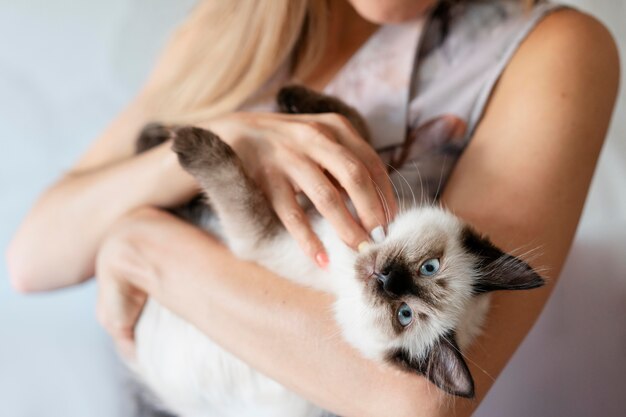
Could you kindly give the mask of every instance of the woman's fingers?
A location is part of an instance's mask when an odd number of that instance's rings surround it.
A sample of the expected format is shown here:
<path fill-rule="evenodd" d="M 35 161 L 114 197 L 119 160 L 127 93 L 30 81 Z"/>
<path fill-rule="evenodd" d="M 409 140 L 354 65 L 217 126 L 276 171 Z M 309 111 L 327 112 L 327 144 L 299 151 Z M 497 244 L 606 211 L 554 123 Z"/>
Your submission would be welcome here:
<path fill-rule="evenodd" d="M 306 214 L 296 199 L 295 191 L 289 181 L 282 175 L 272 175 L 271 178 L 265 177 L 264 180 L 266 193 L 277 215 L 287 230 L 298 243 L 302 250 L 321 267 L 324 268 L 328 265 L 328 257 L 323 245 L 313 230 Z"/>
<path fill-rule="evenodd" d="M 113 338 L 120 353 L 128 359 L 132 359 L 134 355 L 134 328 L 145 303 L 147 299 L 147 294 L 120 278 L 116 267 L 120 253 L 119 246 L 108 240 L 103 243 L 96 261 L 96 274 L 98 285 L 97 318 L 102 325 Z"/>
<path fill-rule="evenodd" d="M 375 241 L 384 237 L 384 228 L 389 220 L 395 213 L 395 203 L 389 182 L 381 162 L 373 150 L 364 141 L 349 124 L 348 120 L 339 115 L 320 115 L 327 124 L 316 122 L 307 122 L 305 129 L 301 126 L 298 132 L 300 145 L 308 149 L 308 156 L 328 172 L 346 191 L 355 208 L 362 225 Z M 347 142 L 358 154 L 348 147 Z"/>
<path fill-rule="evenodd" d="M 296 158 L 297 164 L 290 164 L 285 167 L 290 177 L 307 196 L 310 199 L 322 216 L 329 221 L 342 240 L 349 246 L 356 250 L 363 243 L 369 241 L 369 236 L 355 220 L 348 210 L 342 197 L 337 189 L 323 173 L 317 164 L 307 159 L 301 158 Z"/>
<path fill-rule="evenodd" d="M 334 113 L 322 114 L 324 120 L 333 131 L 335 136 L 340 138 L 339 142 L 355 154 L 368 170 L 384 209 L 386 217 L 385 218 L 386 223 L 397 214 L 397 203 L 392 184 L 386 168 L 378 155 L 375 151 L 358 133 L 352 124 L 344 116 Z"/>
<path fill-rule="evenodd" d="M 115 280 L 108 277 L 98 277 L 100 283 L 99 288 L 97 308 L 97 316 L 100 323 L 110 335 L 113 339 L 121 355 L 128 359 L 133 359 L 135 351 L 134 334 L 134 326 L 143 307 L 146 298 L 136 295 L 127 294 L 121 286 L 117 285 Z"/>
<path fill-rule="evenodd" d="M 385 224 L 389 223 L 395 216 L 398 210 L 396 198 L 392 184 L 386 168 L 378 155 L 373 150 L 369 149 L 369 145 L 365 145 L 368 149 L 361 150 L 362 146 L 357 146 L 353 151 L 365 164 L 368 168 L 377 193 L 383 205 L 385 216 Z"/>
<path fill-rule="evenodd" d="M 330 144 L 326 146 L 321 145 L 313 147 L 311 157 L 333 177 L 338 181 L 341 186 L 347 193 L 365 230 L 376 238 L 383 233 L 384 226 L 386 226 L 386 214 L 382 201 L 368 170 L 361 161 L 343 146 L 336 144 Z"/>

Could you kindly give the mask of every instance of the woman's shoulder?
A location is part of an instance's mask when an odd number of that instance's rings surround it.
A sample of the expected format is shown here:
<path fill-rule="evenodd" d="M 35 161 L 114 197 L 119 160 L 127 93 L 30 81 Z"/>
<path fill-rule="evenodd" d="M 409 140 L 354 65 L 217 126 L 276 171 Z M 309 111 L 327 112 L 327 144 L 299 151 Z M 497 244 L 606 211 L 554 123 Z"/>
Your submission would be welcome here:
<path fill-rule="evenodd" d="M 541 21 L 520 47 L 511 61 L 503 77 L 502 84 L 506 83 L 513 89 L 518 89 L 526 83 L 532 82 L 536 86 L 543 85 L 547 93 L 558 94 L 564 97 L 568 94 L 591 97 L 605 96 L 608 101 L 612 101 L 617 93 L 619 83 L 620 65 L 617 46 L 609 30 L 596 18 L 578 10 L 566 8 L 551 14 Z"/>
<path fill-rule="evenodd" d="M 567 159 L 567 154 L 575 154 L 581 148 L 602 144 L 611 117 L 619 85 L 620 62 L 616 44 L 609 30 L 596 18 L 575 9 L 564 8 L 547 16 L 537 25 L 520 46 L 501 75 L 487 104 L 475 136 L 500 137 L 511 135 L 510 126 L 517 126 L 525 132 L 525 145 L 538 141 L 544 146 L 548 146 L 547 142 L 558 143 L 562 159 Z M 539 134 L 533 124 L 543 125 Z"/>
<path fill-rule="evenodd" d="M 547 55 L 557 55 L 564 63 L 575 64 L 567 68 L 571 74 L 595 68 L 603 69 L 601 73 L 610 72 L 619 73 L 619 56 L 617 46 L 611 33 L 602 22 L 590 15 L 575 9 L 565 8 L 552 13 L 540 22 L 528 38 L 516 57 L 516 65 L 521 66 L 527 61 L 547 58 Z"/>

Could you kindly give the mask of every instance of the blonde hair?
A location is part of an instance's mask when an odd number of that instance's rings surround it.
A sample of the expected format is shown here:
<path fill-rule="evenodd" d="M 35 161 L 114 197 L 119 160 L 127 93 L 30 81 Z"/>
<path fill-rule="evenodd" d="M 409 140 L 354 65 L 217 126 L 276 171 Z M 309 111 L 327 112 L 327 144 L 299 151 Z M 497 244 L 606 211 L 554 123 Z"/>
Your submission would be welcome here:
<path fill-rule="evenodd" d="M 150 98 L 155 119 L 163 121 L 194 123 L 237 109 L 252 96 L 282 67 L 286 66 L 294 78 L 303 80 L 314 67 L 325 50 L 329 9 L 329 3 L 325 0 L 205 0 L 199 2 L 189 18 L 177 31 L 165 50 L 163 58 L 169 61 L 158 66 L 164 69 L 150 82 L 151 88 Z"/>

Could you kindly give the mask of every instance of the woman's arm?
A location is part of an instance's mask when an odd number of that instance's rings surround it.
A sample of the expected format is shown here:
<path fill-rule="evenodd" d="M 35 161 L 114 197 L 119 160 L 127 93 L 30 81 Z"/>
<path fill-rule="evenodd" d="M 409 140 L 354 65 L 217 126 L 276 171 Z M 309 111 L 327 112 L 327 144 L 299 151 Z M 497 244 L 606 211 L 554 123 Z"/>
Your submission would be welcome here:
<path fill-rule="evenodd" d="M 476 379 L 478 400 L 484 396 L 537 318 L 555 285 L 572 243 L 599 153 L 610 122 L 619 82 L 619 60 L 614 42 L 606 29 L 593 18 L 572 10 L 564 10 L 547 17 L 523 44 L 499 82 L 484 117 L 471 143 L 453 172 L 443 196 L 444 203 L 454 212 L 488 235 L 500 248 L 522 254 L 531 252 L 529 262 L 549 280 L 544 289 L 520 293 L 495 293 L 486 330 L 469 353 L 471 370 Z M 476 404 L 465 404 L 471 410 Z"/>
<path fill-rule="evenodd" d="M 133 158 L 134 141 L 140 129 L 148 120 L 141 96 L 110 127 L 70 172 L 44 192 L 21 225 L 10 245 L 7 256 L 11 279 L 15 288 L 24 292 L 41 291 L 71 285 L 93 277 L 94 261 L 99 243 L 107 230 L 119 217 L 131 210 L 145 205 L 168 206 L 190 197 L 197 189 L 194 180 L 180 168 L 175 156 L 167 144 Z"/>
<path fill-rule="evenodd" d="M 236 261 L 223 247 L 201 232 L 160 212 L 136 212 L 116 226 L 106 243 L 99 264 L 103 282 L 115 282 L 142 289 L 197 326 L 218 343 L 263 372 L 324 407 L 345 416 L 406 416 L 471 415 L 542 309 L 552 287 L 521 294 L 497 294 L 485 332 L 468 354 L 477 385 L 477 401 L 457 400 L 452 404 L 441 400 L 441 394 L 421 377 L 407 374 L 364 360 L 341 340 L 329 310 L 331 301 L 328 296 L 285 282 L 253 264 Z M 546 276 L 555 282 L 571 244 L 596 161 L 610 119 L 618 84 L 618 59 L 613 41 L 607 31 L 593 19 L 574 11 L 563 11 L 546 18 L 525 42 L 500 81 L 477 133 L 456 167 L 443 197 L 446 204 L 507 250 L 541 249 L 531 262 L 536 267 L 547 268 Z M 108 323 L 109 330 L 123 326 L 124 321 Z"/>
<path fill-rule="evenodd" d="M 132 157 L 134 141 L 141 127 L 148 120 L 140 96 L 96 142 L 76 166 L 42 195 L 24 221 L 12 241 L 7 255 L 11 278 L 15 288 L 25 292 L 46 290 L 74 284 L 93 276 L 93 265 L 99 242 L 112 223 L 128 211 L 146 205 L 166 206 L 177 199 L 182 200 L 195 189 L 195 181 L 179 167 L 175 156 L 166 145 L 137 157 Z"/>

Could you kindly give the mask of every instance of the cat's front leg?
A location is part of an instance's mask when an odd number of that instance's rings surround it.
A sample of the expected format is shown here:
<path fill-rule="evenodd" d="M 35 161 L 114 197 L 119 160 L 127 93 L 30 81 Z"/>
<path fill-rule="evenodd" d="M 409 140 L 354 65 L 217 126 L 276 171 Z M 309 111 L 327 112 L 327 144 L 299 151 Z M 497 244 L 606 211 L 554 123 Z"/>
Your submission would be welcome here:
<path fill-rule="evenodd" d="M 174 136 L 173 149 L 177 154 L 181 166 L 197 179 L 219 219 L 225 236 L 232 250 L 244 257 L 265 240 L 271 239 L 281 230 L 282 226 L 262 191 L 245 173 L 241 161 L 229 145 L 212 132 L 197 127 L 186 126 L 173 129 Z"/>

